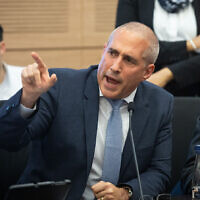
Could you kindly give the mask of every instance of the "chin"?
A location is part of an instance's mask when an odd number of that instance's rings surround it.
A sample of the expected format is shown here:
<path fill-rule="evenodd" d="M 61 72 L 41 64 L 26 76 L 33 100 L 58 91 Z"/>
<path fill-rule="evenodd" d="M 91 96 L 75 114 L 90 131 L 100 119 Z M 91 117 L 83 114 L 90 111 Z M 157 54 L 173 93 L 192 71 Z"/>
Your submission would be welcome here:
<path fill-rule="evenodd" d="M 111 99 L 120 99 L 119 95 L 114 92 L 109 91 L 104 89 L 103 91 L 102 89 L 102 93 L 104 97 Z"/>

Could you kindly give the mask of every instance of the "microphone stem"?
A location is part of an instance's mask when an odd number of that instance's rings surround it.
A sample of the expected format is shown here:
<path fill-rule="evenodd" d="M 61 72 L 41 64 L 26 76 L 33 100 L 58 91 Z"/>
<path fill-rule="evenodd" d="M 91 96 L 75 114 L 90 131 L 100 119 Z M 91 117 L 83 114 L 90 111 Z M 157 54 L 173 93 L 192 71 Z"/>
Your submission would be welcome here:
<path fill-rule="evenodd" d="M 133 111 L 131 109 L 129 112 L 129 128 L 131 140 L 132 150 L 133 148 L 133 153 L 135 164 L 137 175 L 139 186 L 140 193 L 141 199 L 142 200 L 144 200 L 143 195 L 142 187 L 141 182 L 139 171 L 138 166 L 137 157 L 135 147 L 133 136 L 132 129 L 132 122 L 131 124 L 132 115 Z"/>

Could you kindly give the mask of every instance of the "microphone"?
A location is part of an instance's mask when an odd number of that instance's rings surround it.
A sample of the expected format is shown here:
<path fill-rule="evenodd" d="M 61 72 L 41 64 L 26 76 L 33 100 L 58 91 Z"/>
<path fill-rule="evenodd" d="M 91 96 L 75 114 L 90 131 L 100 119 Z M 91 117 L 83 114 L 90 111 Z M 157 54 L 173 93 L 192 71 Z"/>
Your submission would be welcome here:
<path fill-rule="evenodd" d="M 133 136 L 132 127 L 131 118 L 132 120 L 132 115 L 134 111 L 134 104 L 135 103 L 131 102 L 128 104 L 129 120 L 129 129 L 131 140 L 132 149 L 135 163 L 136 171 L 139 185 L 140 195 L 141 200 L 144 200 L 143 192 L 141 182 L 139 171 L 138 166 L 137 157 L 135 147 Z"/>

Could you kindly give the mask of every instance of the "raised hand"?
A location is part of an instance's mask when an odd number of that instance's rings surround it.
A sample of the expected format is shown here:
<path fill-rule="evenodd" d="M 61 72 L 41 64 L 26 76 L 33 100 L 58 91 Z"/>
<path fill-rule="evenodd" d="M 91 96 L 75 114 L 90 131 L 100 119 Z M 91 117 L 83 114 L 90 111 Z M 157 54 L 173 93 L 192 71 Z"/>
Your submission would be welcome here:
<path fill-rule="evenodd" d="M 44 62 L 42 60 L 37 53 L 33 52 L 32 51 L 32 56 L 35 61 L 36 62 L 32 64 L 27 66 L 22 72 L 22 82 L 23 88 L 22 92 L 21 103 L 25 106 L 29 108 L 32 108 L 35 104 L 40 95 L 45 92 L 54 85 L 57 80 L 57 78 L 55 74 L 49 75 L 48 69 Z"/>

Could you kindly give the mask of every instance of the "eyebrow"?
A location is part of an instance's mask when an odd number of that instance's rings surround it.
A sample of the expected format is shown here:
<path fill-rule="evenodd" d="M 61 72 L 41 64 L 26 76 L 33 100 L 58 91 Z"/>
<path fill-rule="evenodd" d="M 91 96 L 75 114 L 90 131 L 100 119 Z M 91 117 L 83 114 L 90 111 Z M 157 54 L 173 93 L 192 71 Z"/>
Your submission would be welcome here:
<path fill-rule="evenodd" d="M 128 60 L 132 63 L 137 65 L 138 63 L 138 61 L 133 57 L 127 54 L 122 54 L 123 60 Z M 110 52 L 112 51 L 112 52 L 120 54 L 120 52 L 118 50 L 111 47 L 107 50 Z"/>
<path fill-rule="evenodd" d="M 129 55 L 125 54 L 124 56 L 123 54 L 123 59 L 129 60 L 130 62 L 134 64 L 138 64 L 138 61 L 133 57 Z"/>
<path fill-rule="evenodd" d="M 115 49 L 114 50 L 111 46 L 108 50 L 110 52 L 111 51 L 117 53 L 119 53 L 119 51 Z"/>

